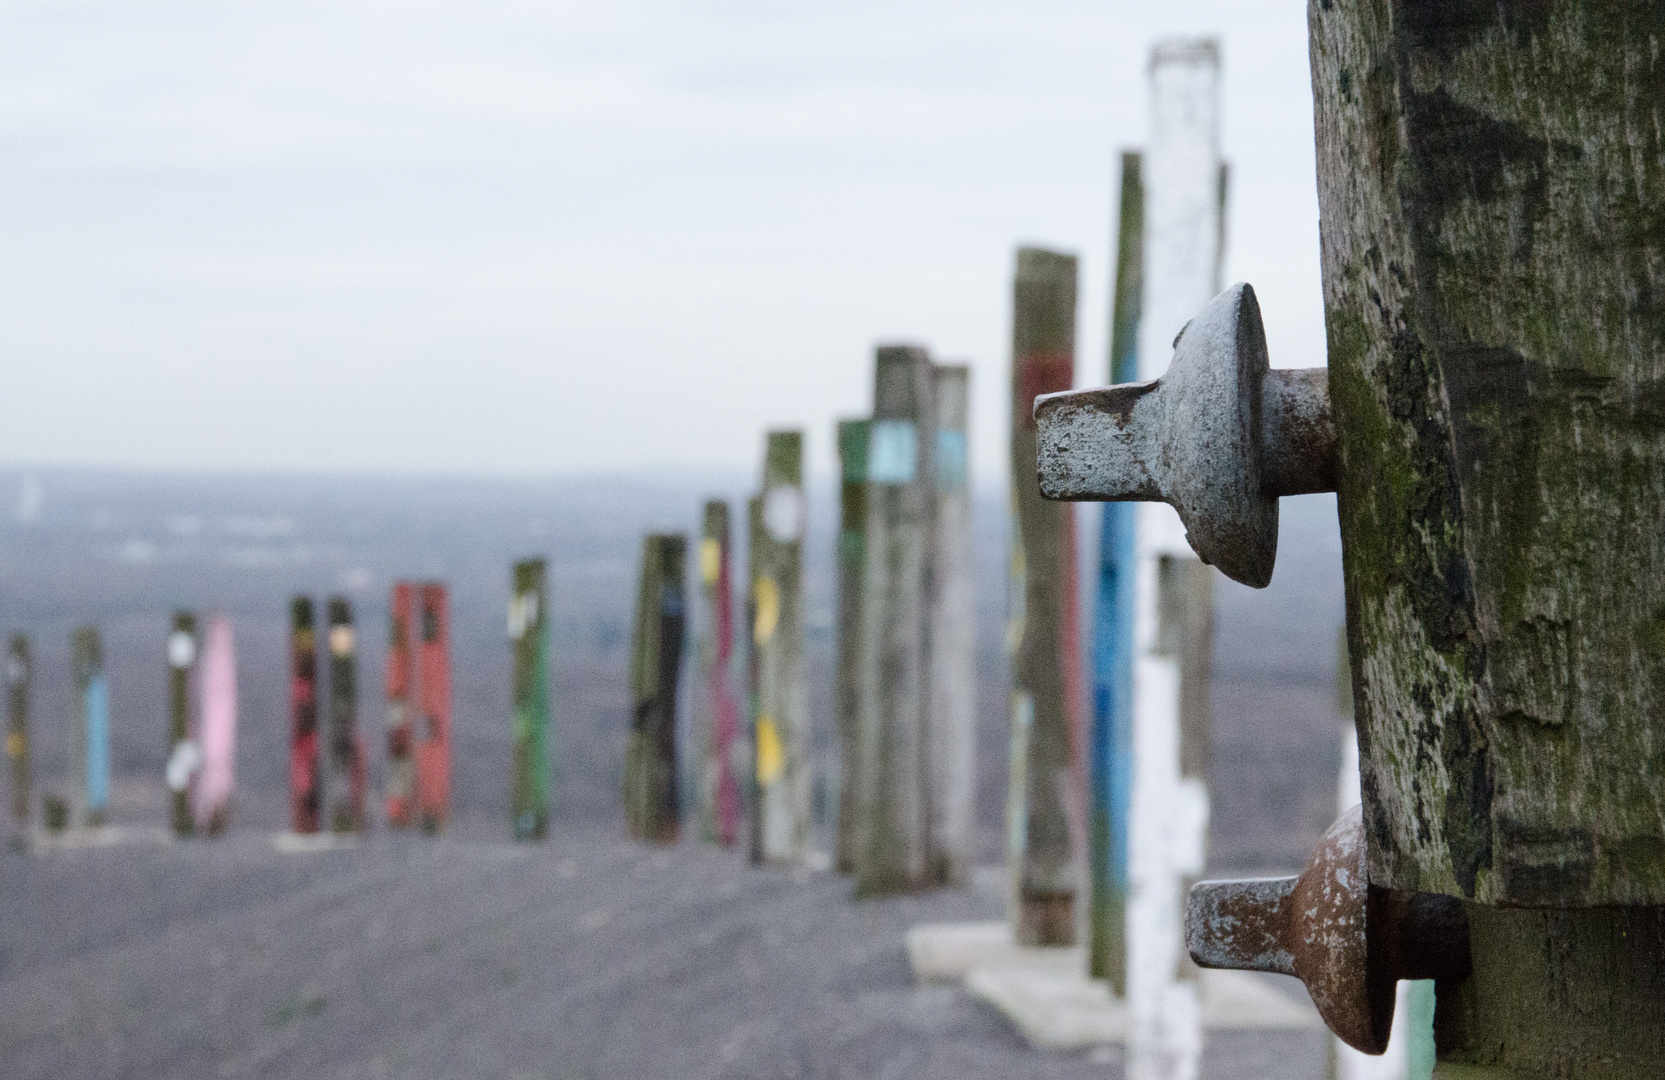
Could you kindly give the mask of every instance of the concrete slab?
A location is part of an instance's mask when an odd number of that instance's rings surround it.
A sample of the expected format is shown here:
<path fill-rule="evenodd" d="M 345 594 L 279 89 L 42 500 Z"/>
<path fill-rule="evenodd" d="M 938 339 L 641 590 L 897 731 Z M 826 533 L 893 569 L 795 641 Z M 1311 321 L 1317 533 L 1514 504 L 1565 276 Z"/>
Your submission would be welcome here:
<path fill-rule="evenodd" d="M 906 942 L 915 980 L 920 983 L 962 981 L 969 995 L 992 1006 L 1009 1020 L 1031 1046 L 1052 1050 L 1074 1050 L 1126 1041 L 1129 1024 L 1126 1003 L 1113 997 L 1106 984 L 1087 978 L 1084 949 L 1017 947 L 1006 922 L 919 924 L 908 931 Z M 1203 1025 L 1210 1029 L 1322 1029 L 1322 1024 L 1310 1002 L 1279 990 L 1266 977 L 1246 972 L 1202 971 Z"/>

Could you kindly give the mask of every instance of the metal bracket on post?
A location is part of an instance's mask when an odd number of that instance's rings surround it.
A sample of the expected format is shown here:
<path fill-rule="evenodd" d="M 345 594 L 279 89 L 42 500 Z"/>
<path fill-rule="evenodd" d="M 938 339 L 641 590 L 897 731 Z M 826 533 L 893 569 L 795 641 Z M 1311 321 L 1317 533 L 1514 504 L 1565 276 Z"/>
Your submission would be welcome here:
<path fill-rule="evenodd" d="M 1033 406 L 1038 428 L 1037 468 L 1041 493 L 1047 499 L 1081 501 L 1163 501 L 1176 507 L 1198 556 L 1238 582 L 1258 588 L 1270 583 L 1276 554 L 1279 496 L 1336 490 L 1336 439 L 1325 368 L 1270 369 L 1258 303 L 1251 285 L 1240 282 L 1215 297 L 1177 336 L 1170 369 L 1156 381 L 1041 395 Z"/>
<path fill-rule="evenodd" d="M 1470 971 L 1468 922 L 1460 901 L 1443 895 L 1397 892 L 1367 884 L 1367 842 L 1359 805 L 1331 824 L 1300 877 L 1200 882 L 1190 890 L 1186 914 L 1186 944 L 1191 957 L 1200 967 L 1266 971 L 1301 978 L 1327 1026 L 1348 1045 L 1369 1055 L 1386 1051 L 1395 1006 L 1396 984 L 1401 979 L 1464 979 Z"/>

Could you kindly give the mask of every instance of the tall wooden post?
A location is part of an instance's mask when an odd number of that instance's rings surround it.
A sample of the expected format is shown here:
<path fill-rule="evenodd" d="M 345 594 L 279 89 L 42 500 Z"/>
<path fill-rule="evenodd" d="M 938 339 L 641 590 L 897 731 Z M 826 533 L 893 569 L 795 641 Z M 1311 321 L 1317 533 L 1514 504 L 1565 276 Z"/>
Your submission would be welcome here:
<path fill-rule="evenodd" d="M 446 585 L 430 582 L 419 587 L 420 619 L 420 640 L 418 652 L 418 670 L 421 719 L 416 754 L 417 801 L 423 830 L 429 833 L 442 831 L 449 819 L 452 713 L 450 662 L 449 612 Z"/>
<path fill-rule="evenodd" d="M 102 826 L 107 816 L 110 775 L 110 714 L 108 686 L 104 670 L 100 633 L 94 625 L 74 629 L 71 642 L 72 706 L 72 754 L 76 775 L 74 786 L 79 807 L 78 823 L 90 827 Z"/>
<path fill-rule="evenodd" d="M 1133 663 L 1136 510 L 1131 504 L 1113 502 L 1101 504 L 1100 566 L 1094 619 L 1089 867 L 1092 893 L 1089 970 L 1092 977 L 1108 980 L 1115 996 L 1124 997 L 1127 991 L 1126 915 L 1129 890 L 1129 834 L 1133 784 Z M 1110 341 L 1109 380 L 1112 385 L 1138 380 L 1137 346 L 1143 287 L 1144 203 L 1141 155 L 1137 152 L 1122 153 L 1115 280 Z"/>
<path fill-rule="evenodd" d="M 195 689 L 199 646 L 194 613 L 181 610 L 174 613 L 166 650 L 169 673 L 169 750 L 166 769 L 166 781 L 169 792 L 171 826 L 176 835 L 185 836 L 194 832 L 195 823 L 191 802 L 190 789 L 202 763 L 201 748 L 193 730 L 192 696 Z"/>
<path fill-rule="evenodd" d="M 290 704 L 291 728 L 290 792 L 291 798 L 291 829 L 297 833 L 316 833 L 321 828 L 323 800 L 318 717 L 317 648 L 313 603 L 309 597 L 297 596 L 291 600 L 291 681 Z"/>
<path fill-rule="evenodd" d="M 732 599 L 732 566 L 729 504 L 722 499 L 705 502 L 699 558 L 704 620 L 700 637 L 700 662 L 704 684 L 700 712 L 701 761 L 698 781 L 702 837 L 730 847 L 737 842 L 741 799 L 734 761 L 735 745 L 739 732 L 739 712 L 732 685 L 734 625 Z"/>
<path fill-rule="evenodd" d="M 876 353 L 873 418 L 867 460 L 868 486 L 865 566 L 862 578 L 857 762 L 862 785 L 856 809 L 857 837 L 855 876 L 858 894 L 871 895 L 917 890 L 929 884 L 928 792 L 932 781 L 927 725 L 927 577 L 931 558 L 932 492 L 934 433 L 933 368 L 925 349 L 911 346 L 881 346 Z"/>
<path fill-rule="evenodd" d="M 1338 497 L 1371 886 L 1458 896 L 1467 910 L 1472 976 L 1437 986 L 1438 1076 L 1628 1078 L 1665 1073 L 1665 689 L 1665 433 L 1657 403 L 1665 356 L 1660 284 L 1665 235 L 1656 224 L 1665 193 L 1665 86 L 1660 77 L 1658 8 L 1557 1 L 1528 5 L 1309 4 L 1330 394 L 1339 441 Z"/>
<path fill-rule="evenodd" d="M 838 421 L 837 439 L 840 461 L 840 519 L 836 553 L 838 581 L 838 633 L 835 701 L 840 767 L 838 822 L 835 849 L 835 866 L 839 873 L 849 874 L 855 871 L 856 814 L 860 788 L 859 756 L 860 661 L 861 621 L 867 506 L 867 465 L 871 423 L 867 418 Z"/>
<path fill-rule="evenodd" d="M 1073 383 L 1076 291 L 1076 257 L 1035 248 L 1018 250 L 1014 290 L 1011 469 L 1014 527 L 1009 589 L 1009 646 L 1012 651 L 1012 769 L 1008 810 L 1018 943 L 1029 945 L 1071 944 L 1075 941 L 1077 871 L 1070 829 L 1082 814 L 1078 711 L 1079 670 L 1073 506 L 1043 501 L 1036 481 L 1036 436 L 1032 402 L 1037 395 L 1069 389 Z"/>
<path fill-rule="evenodd" d="M 535 558 L 520 561 L 513 566 L 508 619 L 508 629 L 513 655 L 514 744 L 512 804 L 514 835 L 517 840 L 545 839 L 550 815 L 551 787 L 550 736 L 551 720 L 547 578 L 546 560 Z"/>
<path fill-rule="evenodd" d="M 746 699 L 745 705 L 750 747 L 750 762 L 745 774 L 748 815 L 748 854 L 751 864 L 761 864 L 765 860 L 763 817 L 764 813 L 758 764 L 758 741 L 761 697 L 762 649 L 757 632 L 759 583 L 766 559 L 763 548 L 767 542 L 763 522 L 763 501 L 761 496 L 752 496 L 747 501 L 748 568 L 745 619 L 745 633 L 747 644 L 745 663 Z"/>
<path fill-rule="evenodd" d="M 810 775 L 807 695 L 803 669 L 801 595 L 801 550 L 806 511 L 802 485 L 802 432 L 778 430 L 767 435 L 757 544 L 752 550 L 753 639 L 757 662 L 757 709 L 754 732 L 755 772 L 758 789 L 759 858 L 767 862 L 794 862 L 805 856 L 808 840 Z"/>
<path fill-rule="evenodd" d="M 649 534 L 643 541 L 640 584 L 630 674 L 633 714 L 625 762 L 625 796 L 628 831 L 633 838 L 662 843 L 675 843 L 680 833 L 680 799 L 675 738 L 677 693 L 685 630 L 684 570 L 686 558 L 686 538 L 680 534 Z"/>
<path fill-rule="evenodd" d="M 210 619 L 202 653 L 201 668 L 201 705 L 199 739 L 203 764 L 192 790 L 195 827 L 211 835 L 222 833 L 228 824 L 235 784 L 237 697 L 234 639 L 230 619 L 220 614 Z"/>
<path fill-rule="evenodd" d="M 1212 607 L 1209 569 L 1192 553 L 1179 517 L 1169 505 L 1143 502 L 1134 508 L 1133 619 L 1133 782 L 1129 844 L 1130 897 L 1127 920 L 1127 993 L 1133 1024 L 1129 1047 L 1129 1078 L 1195 1078 L 1202 1054 L 1197 972 L 1186 956 L 1183 940 L 1184 896 L 1205 865 L 1208 812 L 1208 686 Z M 1157 379 L 1167 370 L 1177 334 L 1218 291 L 1222 254 L 1222 175 L 1218 144 L 1219 49 L 1213 40 L 1159 42 L 1152 54 L 1150 73 L 1151 141 L 1142 161 L 1144 260 L 1136 354 L 1137 380 Z"/>
<path fill-rule="evenodd" d="M 6 750 L 10 765 L 10 780 L 13 818 L 20 829 L 27 829 L 30 817 L 31 787 L 30 748 L 28 735 L 30 702 L 31 662 L 27 635 L 13 634 L 10 639 L 6 668 L 6 679 L 8 690 L 8 720 Z"/>
<path fill-rule="evenodd" d="M 963 884 L 975 859 L 974 841 L 976 774 L 975 580 L 973 567 L 967 431 L 970 393 L 969 369 L 961 365 L 943 365 L 933 368 L 934 444 L 932 454 L 932 498 L 925 649 L 928 663 L 926 724 L 929 763 L 927 821 L 930 884 Z"/>
<path fill-rule="evenodd" d="M 327 600 L 327 646 L 329 658 L 329 697 L 324 792 L 329 828 L 336 832 L 357 832 L 366 829 L 365 801 L 367 778 L 366 763 L 356 726 L 356 643 L 350 603 L 345 597 L 333 596 Z"/>
<path fill-rule="evenodd" d="M 412 706 L 414 586 L 408 582 L 400 581 L 393 584 L 391 590 L 389 640 L 386 676 L 388 758 L 384 795 L 385 811 L 388 827 L 397 829 L 410 827 L 414 814 L 415 792 L 415 712 Z"/>

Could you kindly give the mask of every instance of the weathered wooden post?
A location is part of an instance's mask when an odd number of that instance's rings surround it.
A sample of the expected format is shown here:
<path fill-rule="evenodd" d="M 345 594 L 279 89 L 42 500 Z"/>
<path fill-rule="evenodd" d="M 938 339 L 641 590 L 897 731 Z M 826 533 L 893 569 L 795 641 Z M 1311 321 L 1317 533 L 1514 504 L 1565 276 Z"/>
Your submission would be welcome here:
<path fill-rule="evenodd" d="M 840 516 L 836 555 L 838 590 L 835 704 L 840 766 L 838 821 L 835 845 L 835 867 L 839 873 L 854 874 L 856 859 L 856 812 L 860 789 L 859 766 L 860 651 L 863 578 L 866 557 L 867 467 L 871 422 L 867 418 L 838 421 L 836 433 L 840 462 Z"/>
<path fill-rule="evenodd" d="M 1089 974 L 1108 981 L 1117 998 L 1127 993 L 1126 913 L 1129 890 L 1129 834 L 1133 785 L 1133 669 L 1135 593 L 1135 508 L 1119 502 L 1102 505 L 1099 572 L 1094 619 L 1092 703 L 1093 717 L 1090 747 L 1089 873 L 1091 885 Z M 1141 154 L 1125 151 L 1122 156 L 1109 367 L 1111 384 L 1131 382 L 1139 378 L 1137 349 L 1143 286 L 1144 200 Z"/>
<path fill-rule="evenodd" d="M 745 657 L 746 711 L 750 748 L 750 762 L 745 774 L 748 815 L 748 856 L 751 863 L 760 864 L 764 862 L 763 809 L 758 764 L 758 722 L 760 718 L 761 660 L 762 647 L 757 634 L 758 594 L 764 546 L 767 542 L 763 522 L 763 501 L 761 496 L 752 496 L 747 501 L 748 568 L 745 619 L 747 648 Z"/>
<path fill-rule="evenodd" d="M 1630 1079 L 1665 1070 L 1665 769 L 1659 612 L 1665 609 L 1665 427 L 1652 403 L 1665 351 L 1654 309 L 1665 235 L 1647 224 L 1665 199 L 1660 150 L 1665 121 L 1652 10 L 1553 3 L 1506 8 L 1316 3 L 1310 9 L 1329 370 L 1269 371 L 1254 292 L 1239 285 L 1209 303 L 1184 334 L 1164 382 L 1041 402 L 1044 472 L 1051 495 L 1167 499 L 1179 509 L 1199 553 L 1245 584 L 1265 584 L 1275 559 L 1277 496 L 1337 489 L 1364 808 L 1334 824 L 1300 878 L 1197 885 L 1187 920 L 1197 962 L 1299 975 L 1333 1031 L 1356 1048 L 1379 1054 L 1388 1041 L 1398 980 L 1434 979 L 1437 1076 Z"/>
<path fill-rule="evenodd" d="M 192 699 L 199 648 L 194 613 L 182 610 L 174 612 L 171 630 L 166 642 L 166 656 L 169 672 L 169 751 L 166 766 L 166 784 L 169 791 L 171 826 L 176 835 L 185 836 L 193 833 L 195 827 L 190 788 L 202 764 L 201 748 L 193 730 Z"/>
<path fill-rule="evenodd" d="M 10 639 L 6 665 L 6 678 L 8 690 L 8 720 L 6 750 L 10 765 L 10 780 L 13 818 L 20 830 L 27 830 L 30 818 L 31 787 L 30 748 L 28 733 L 29 722 L 31 669 L 29 643 L 26 634 L 13 634 Z"/>
<path fill-rule="evenodd" d="M 739 712 L 732 684 L 734 629 L 732 593 L 732 558 L 729 504 L 723 500 L 709 500 L 704 505 L 700 555 L 703 623 L 700 639 L 700 659 L 704 684 L 700 713 L 701 766 L 698 779 L 702 836 L 707 840 L 731 846 L 737 843 L 741 796 L 734 763 L 735 742 L 739 734 Z"/>
<path fill-rule="evenodd" d="M 79 823 L 92 828 L 103 825 L 107 814 L 110 777 L 110 719 L 108 685 L 104 670 L 100 633 L 95 626 L 84 626 L 73 630 L 71 643 L 72 705 L 72 757 L 77 775 L 74 787 L 79 805 Z"/>
<path fill-rule="evenodd" d="M 350 603 L 345 597 L 333 596 L 327 600 L 327 645 L 329 657 L 329 698 L 326 773 L 324 779 L 324 798 L 330 830 L 343 833 L 363 831 L 367 826 L 365 811 L 367 764 L 356 728 L 356 644 Z"/>
<path fill-rule="evenodd" d="M 391 586 L 388 653 L 386 676 L 388 758 L 384 794 L 385 812 L 389 828 L 400 829 L 409 827 L 413 820 L 415 797 L 415 732 L 414 711 L 411 700 L 413 683 L 413 643 L 414 585 L 400 580 Z"/>
<path fill-rule="evenodd" d="M 290 789 L 291 801 L 291 828 L 296 833 L 317 833 L 321 825 L 323 801 L 318 724 L 317 649 L 313 604 L 310 598 L 298 596 L 291 600 L 291 686 L 290 699 L 291 733 Z"/>
<path fill-rule="evenodd" d="M 880 346 L 876 352 L 873 416 L 867 460 L 868 489 L 858 668 L 858 720 L 855 879 L 858 894 L 875 895 L 916 890 L 929 884 L 931 853 L 928 832 L 931 767 L 927 709 L 930 687 L 926 648 L 928 575 L 931 557 L 932 487 L 935 419 L 933 366 L 925 349 L 912 346 Z"/>
<path fill-rule="evenodd" d="M 974 840 L 976 776 L 975 580 L 973 567 L 967 430 L 970 398 L 970 370 L 962 365 L 937 365 L 933 370 L 935 433 L 931 464 L 933 481 L 926 625 L 928 774 L 927 796 L 928 878 L 931 884 L 963 884 L 975 860 Z"/>
<path fill-rule="evenodd" d="M 625 796 L 628 828 L 632 838 L 674 844 L 680 833 L 680 811 L 675 732 L 677 691 L 683 647 L 685 615 L 684 580 L 687 541 L 682 534 L 650 534 L 644 538 L 640 584 L 631 666 L 632 726 L 626 751 Z"/>
<path fill-rule="evenodd" d="M 210 619 L 202 653 L 201 674 L 201 719 L 199 736 L 203 764 L 192 790 L 195 827 L 213 836 L 223 832 L 228 823 L 235 783 L 237 700 L 234 639 L 230 620 L 222 615 Z"/>
<path fill-rule="evenodd" d="M 1079 636 L 1077 618 L 1074 519 L 1072 508 L 1044 502 L 1035 479 L 1036 432 L 1031 403 L 1040 394 L 1068 389 L 1073 384 L 1076 292 L 1076 257 L 1036 248 L 1018 250 L 1014 290 L 1011 469 L 1014 527 L 1009 589 L 1008 645 L 1012 652 L 1012 768 L 1008 811 L 1016 914 L 1016 941 L 1026 945 L 1071 945 L 1075 939 L 1077 870 L 1070 831 L 1083 814 L 1079 751 Z"/>
<path fill-rule="evenodd" d="M 757 856 L 764 862 L 794 862 L 805 856 L 808 841 L 810 772 L 807 693 L 803 669 L 801 595 L 801 543 L 806 519 L 802 482 L 802 432 L 778 430 L 767 435 L 758 526 L 751 551 L 753 613 L 752 632 L 757 668 L 757 699 L 754 733 L 754 765 L 757 787 Z"/>
<path fill-rule="evenodd" d="M 418 587 L 421 637 L 417 655 L 420 699 L 421 723 L 416 752 L 417 803 L 423 830 L 431 834 L 442 831 L 449 819 L 452 710 L 449 641 L 449 611 L 446 585 L 430 582 Z"/>
<path fill-rule="evenodd" d="M 551 802 L 549 641 L 546 561 L 540 557 L 520 561 L 513 566 L 508 616 L 508 631 L 514 658 L 513 708 L 514 740 L 512 811 L 514 834 L 517 840 L 545 839 L 547 833 Z"/>

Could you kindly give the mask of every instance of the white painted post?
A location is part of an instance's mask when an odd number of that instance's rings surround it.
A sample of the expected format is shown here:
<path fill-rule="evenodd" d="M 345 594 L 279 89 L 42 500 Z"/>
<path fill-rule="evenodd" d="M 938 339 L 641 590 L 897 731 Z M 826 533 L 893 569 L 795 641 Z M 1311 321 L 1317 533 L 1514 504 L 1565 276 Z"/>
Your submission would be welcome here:
<path fill-rule="evenodd" d="M 1164 580 L 1180 589 L 1205 578 L 1188 564 L 1196 563 L 1176 511 L 1163 503 L 1138 503 L 1136 516 L 1134 662 L 1134 781 L 1130 836 L 1130 895 L 1127 920 L 1128 994 L 1131 1023 L 1128 1060 L 1128 1080 L 1193 1080 L 1198 1074 L 1202 1040 L 1200 990 L 1183 946 L 1184 888 L 1203 870 L 1209 801 L 1205 779 L 1183 765 L 1197 759 L 1196 731 L 1182 732 L 1182 679 L 1185 656 L 1198 654 L 1197 643 L 1175 642 L 1164 631 L 1164 612 L 1188 597 L 1162 596 Z M 1218 140 L 1219 50 L 1213 39 L 1158 42 L 1149 67 L 1153 130 L 1145 158 L 1145 262 L 1138 349 L 1139 380 L 1154 380 L 1166 371 L 1179 330 L 1219 291 L 1222 244 L 1221 165 Z"/>

